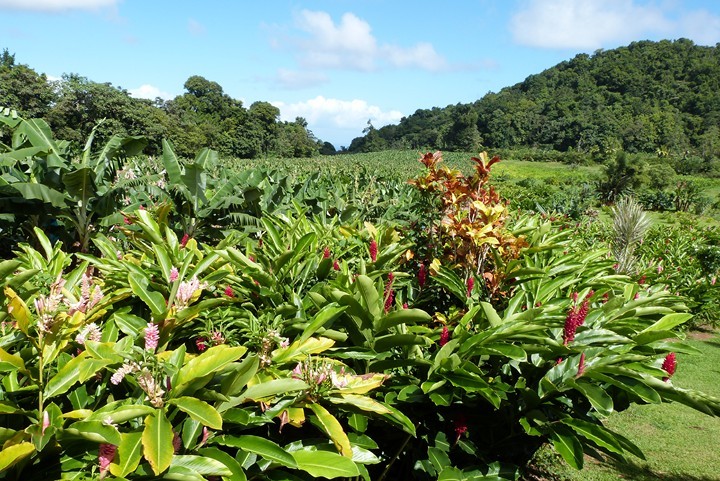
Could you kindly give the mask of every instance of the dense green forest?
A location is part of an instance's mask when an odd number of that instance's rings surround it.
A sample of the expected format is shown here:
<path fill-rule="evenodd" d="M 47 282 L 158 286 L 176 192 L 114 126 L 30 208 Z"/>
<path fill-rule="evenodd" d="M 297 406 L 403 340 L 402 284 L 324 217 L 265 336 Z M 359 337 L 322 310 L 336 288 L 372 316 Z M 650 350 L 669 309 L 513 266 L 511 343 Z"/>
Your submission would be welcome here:
<path fill-rule="evenodd" d="M 0 57 L 0 105 L 15 109 L 24 118 L 44 118 L 59 138 L 68 140 L 75 149 L 80 149 L 92 130 L 104 118 L 95 135 L 102 141 L 114 134 L 144 136 L 150 141 L 146 152 L 151 155 L 160 152 L 162 139 L 170 140 L 180 156 L 193 157 L 200 146 L 214 149 L 227 157 L 251 158 L 269 155 L 285 157 L 307 157 L 317 153 L 334 153 L 333 145 L 319 141 L 307 127 L 307 122 L 299 117 L 293 122 L 279 121 L 280 110 L 268 102 L 258 101 L 245 108 L 241 101 L 228 96 L 219 84 L 196 75 L 188 78 L 184 85 L 185 93 L 167 101 L 160 98 L 152 100 L 134 98 L 125 90 L 108 83 L 98 83 L 76 74 L 65 74 L 61 81 L 49 81 L 45 74 L 40 74 L 30 67 L 17 62 L 14 55 L 5 50 Z"/>
<path fill-rule="evenodd" d="M 369 124 L 364 136 L 354 139 L 348 150 L 355 152 L 366 152 L 394 148 L 426 148 L 475 152 L 481 146 L 492 149 L 523 146 L 577 152 L 602 156 L 619 150 L 667 155 L 672 154 L 695 155 L 709 161 L 720 153 L 720 45 L 713 47 L 698 46 L 686 38 L 674 41 L 634 42 L 628 46 L 606 51 L 598 50 L 593 55 L 581 54 L 496 93 L 489 93 L 476 102 L 422 110 L 402 119 L 398 125 L 390 125 L 376 129 Z"/>

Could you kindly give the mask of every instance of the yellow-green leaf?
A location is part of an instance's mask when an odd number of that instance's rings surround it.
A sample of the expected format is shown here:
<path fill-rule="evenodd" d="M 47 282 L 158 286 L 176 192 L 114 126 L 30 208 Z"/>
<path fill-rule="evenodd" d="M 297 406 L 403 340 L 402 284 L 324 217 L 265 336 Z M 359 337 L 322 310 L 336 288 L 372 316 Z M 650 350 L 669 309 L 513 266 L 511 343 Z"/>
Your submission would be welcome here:
<path fill-rule="evenodd" d="M 33 444 L 28 442 L 24 442 L 6 447 L 0 451 L 0 472 L 20 461 L 35 451 L 35 448 Z"/>
<path fill-rule="evenodd" d="M 142 457 L 142 433 L 138 432 L 122 433 L 122 439 L 118 447 L 117 454 L 115 458 L 116 462 L 110 464 L 109 469 L 113 476 L 120 477 L 124 477 L 136 470 Z"/>
<path fill-rule="evenodd" d="M 316 415 L 321 427 L 330 438 L 338 450 L 339 453 L 345 457 L 352 458 L 352 449 L 348 437 L 338 420 L 326 409 L 322 406 L 316 403 L 311 403 L 308 406 L 313 412 Z"/>
<path fill-rule="evenodd" d="M 206 402 L 196 398 L 185 396 L 169 400 L 168 403 L 174 405 L 184 412 L 188 414 L 191 418 L 212 429 L 218 430 L 222 430 L 222 418 L 216 409 Z"/>
<path fill-rule="evenodd" d="M 155 475 L 158 475 L 168 469 L 172 461 L 174 451 L 172 426 L 166 417 L 164 411 L 159 409 L 153 414 L 148 416 L 145 420 L 145 426 L 142 435 L 142 441 L 144 457 L 149 463 Z"/>

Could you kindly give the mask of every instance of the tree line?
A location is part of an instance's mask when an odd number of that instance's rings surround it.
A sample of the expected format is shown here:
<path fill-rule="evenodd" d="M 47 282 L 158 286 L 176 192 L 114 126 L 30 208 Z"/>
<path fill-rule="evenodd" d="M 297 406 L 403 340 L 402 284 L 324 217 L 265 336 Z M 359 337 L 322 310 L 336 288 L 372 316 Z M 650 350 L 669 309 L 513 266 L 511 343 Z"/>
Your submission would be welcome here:
<path fill-rule="evenodd" d="M 273 155 L 284 157 L 308 157 L 320 152 L 335 153 L 332 144 L 318 140 L 308 127 L 307 121 L 300 116 L 291 122 L 280 121 L 280 109 L 266 101 L 256 101 L 246 108 L 241 101 L 233 98 L 224 92 L 222 86 L 199 75 L 190 76 L 184 84 L 185 93 L 169 100 L 133 98 L 125 89 L 106 83 L 95 82 L 77 74 L 65 74 L 60 81 L 52 81 L 28 66 L 17 62 L 14 55 L 5 49 L 0 57 L 0 106 L 14 108 L 23 118 L 42 118 L 46 120 L 58 138 L 69 141 L 74 149 L 81 149 L 93 128 L 104 118 L 95 135 L 102 142 L 115 134 L 147 137 L 149 142 L 146 152 L 152 155 L 162 151 L 161 139 L 168 139 L 180 156 L 191 157 L 201 148 L 206 147 L 216 150 L 226 157 L 251 158 Z M 7 132 L 0 132 L 0 140 L 7 141 Z"/>
<path fill-rule="evenodd" d="M 604 155 L 622 150 L 629 153 L 678 154 L 693 154 L 708 160 L 720 156 L 720 43 L 714 47 L 698 46 L 686 38 L 673 41 L 644 41 L 608 51 L 598 50 L 593 55 L 581 54 L 496 93 L 489 93 L 474 103 L 419 110 L 395 124 L 376 129 L 369 124 L 364 136 L 354 139 L 348 149 L 352 152 L 365 152 L 391 148 L 432 149 L 476 151 L 481 147 L 492 148 L 524 147 Z"/>

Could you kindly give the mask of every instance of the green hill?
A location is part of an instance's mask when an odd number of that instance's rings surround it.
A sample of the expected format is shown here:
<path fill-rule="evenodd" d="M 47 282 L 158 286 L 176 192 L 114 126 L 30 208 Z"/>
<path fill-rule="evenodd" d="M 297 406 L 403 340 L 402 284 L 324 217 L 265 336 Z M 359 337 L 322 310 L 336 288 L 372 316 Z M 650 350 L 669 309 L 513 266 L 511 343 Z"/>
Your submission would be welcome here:
<path fill-rule="evenodd" d="M 720 44 L 714 47 L 698 46 L 688 39 L 636 42 L 625 47 L 576 56 L 497 93 L 489 93 L 477 102 L 416 111 L 396 124 L 375 129 L 370 126 L 364 136 L 353 140 L 349 151 L 370 151 L 388 148 L 436 148 L 448 150 L 475 150 L 481 146 L 492 149 L 522 146 L 600 154 L 621 149 L 630 152 L 675 153 L 691 153 L 707 158 L 717 154 L 720 149 Z"/>

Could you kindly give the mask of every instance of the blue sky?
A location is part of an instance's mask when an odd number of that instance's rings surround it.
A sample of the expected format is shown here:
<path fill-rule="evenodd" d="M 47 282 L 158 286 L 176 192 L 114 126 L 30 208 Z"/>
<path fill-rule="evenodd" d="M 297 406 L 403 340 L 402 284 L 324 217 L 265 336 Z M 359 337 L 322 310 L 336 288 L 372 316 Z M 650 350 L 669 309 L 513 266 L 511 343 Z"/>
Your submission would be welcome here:
<path fill-rule="evenodd" d="M 184 92 L 183 83 L 194 74 L 219 83 L 230 96 L 242 100 L 246 106 L 257 100 L 269 101 L 280 107 L 283 120 L 304 116 L 318 138 L 347 146 L 371 120 L 376 127 L 394 122 L 418 109 L 473 101 L 583 52 L 614 48 L 637 40 L 689 38 L 702 46 L 720 43 L 720 0 L 428 0 L 314 0 L 217 1 L 167 0 L 0 0 L 0 46 L 16 54 L 16 60 L 56 79 L 64 73 L 77 73 L 97 82 L 109 82 L 138 96 L 171 98 Z"/>

